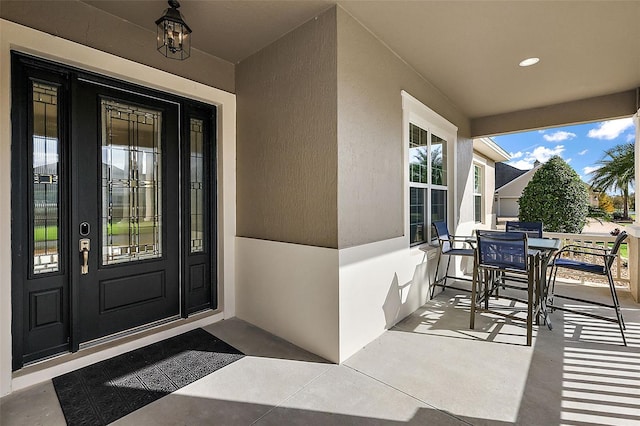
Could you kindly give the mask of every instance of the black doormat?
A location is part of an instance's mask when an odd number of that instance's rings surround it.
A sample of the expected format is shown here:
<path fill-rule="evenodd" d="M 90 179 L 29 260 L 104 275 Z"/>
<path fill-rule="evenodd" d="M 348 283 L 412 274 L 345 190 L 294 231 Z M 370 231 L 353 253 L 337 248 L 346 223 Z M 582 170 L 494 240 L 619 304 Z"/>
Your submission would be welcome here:
<path fill-rule="evenodd" d="M 191 331 L 54 378 L 53 383 L 68 425 L 106 425 L 243 357 L 243 353 L 202 329 L 196 329 Z"/>

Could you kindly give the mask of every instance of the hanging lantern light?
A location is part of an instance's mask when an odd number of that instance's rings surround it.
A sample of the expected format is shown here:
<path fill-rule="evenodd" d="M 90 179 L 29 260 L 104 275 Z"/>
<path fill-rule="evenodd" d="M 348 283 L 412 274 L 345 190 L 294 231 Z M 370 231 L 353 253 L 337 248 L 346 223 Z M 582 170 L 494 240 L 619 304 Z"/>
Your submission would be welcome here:
<path fill-rule="evenodd" d="M 187 59 L 190 55 L 190 46 L 191 42 L 190 37 L 191 30 L 184 20 L 182 15 L 177 9 L 181 6 L 177 0 L 169 0 L 168 3 L 170 7 L 164 11 L 163 15 L 155 22 L 157 26 L 157 48 L 160 53 L 169 58 L 180 60 Z"/>

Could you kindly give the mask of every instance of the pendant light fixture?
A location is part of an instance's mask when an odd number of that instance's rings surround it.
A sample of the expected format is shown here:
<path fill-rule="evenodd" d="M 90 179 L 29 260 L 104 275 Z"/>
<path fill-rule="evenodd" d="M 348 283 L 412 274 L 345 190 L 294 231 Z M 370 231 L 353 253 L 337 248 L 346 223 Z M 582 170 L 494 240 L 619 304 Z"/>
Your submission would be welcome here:
<path fill-rule="evenodd" d="M 184 20 L 182 15 L 177 9 L 181 6 L 177 0 L 169 0 L 168 3 L 170 7 L 164 11 L 163 15 L 155 22 L 157 26 L 157 47 L 158 51 L 168 58 L 180 60 L 186 59 L 190 56 L 191 34 L 191 30 Z"/>

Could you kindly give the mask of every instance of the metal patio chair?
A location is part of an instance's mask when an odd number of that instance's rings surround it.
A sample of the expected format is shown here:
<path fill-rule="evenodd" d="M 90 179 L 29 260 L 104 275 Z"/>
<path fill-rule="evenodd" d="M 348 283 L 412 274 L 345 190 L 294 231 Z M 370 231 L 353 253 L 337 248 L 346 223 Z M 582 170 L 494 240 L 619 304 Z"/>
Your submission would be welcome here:
<path fill-rule="evenodd" d="M 511 221 L 507 221 L 505 227 L 505 232 L 524 232 L 531 238 L 542 238 L 543 234 L 543 222 L 531 222 Z"/>
<path fill-rule="evenodd" d="M 604 247 L 587 247 L 576 245 L 569 245 L 564 247 L 556 253 L 551 264 L 551 286 L 547 306 L 551 311 L 560 310 L 569 312 L 618 324 L 624 345 L 627 345 L 624 330 L 626 329 L 611 271 L 613 263 L 617 256 L 621 245 L 627 237 L 627 233 L 624 231 L 619 233 L 611 249 Z M 612 305 L 595 301 L 572 297 L 555 293 L 555 285 L 557 273 L 560 268 L 607 277 L 612 300 Z M 589 312 L 580 311 L 554 305 L 554 298 L 560 298 L 603 307 L 614 309 L 617 318 L 607 317 Z M 597 263 L 590 263 L 567 257 L 567 255 L 580 256 L 589 256 L 600 261 Z"/>
<path fill-rule="evenodd" d="M 505 225 L 505 232 L 515 232 L 526 233 L 529 238 L 542 238 L 543 234 L 543 223 L 541 222 L 507 221 Z M 520 283 L 527 283 L 526 277 L 508 274 L 502 273 L 504 274 L 500 274 L 501 280 L 502 288 L 511 288 L 513 289 L 528 290 L 519 286 L 515 286 L 506 284 L 507 281 L 512 281 Z"/>
<path fill-rule="evenodd" d="M 446 222 L 442 221 L 437 221 L 432 224 L 438 240 L 440 250 L 433 282 L 431 286 L 431 299 L 434 295 L 436 286 L 442 287 L 442 292 L 447 287 L 457 290 L 469 292 L 471 290 L 458 287 L 447 285 L 447 279 L 461 280 L 470 282 L 474 281 L 471 278 L 449 275 L 449 269 L 452 256 L 459 256 L 472 259 L 474 255 L 474 245 L 475 241 L 473 237 L 469 236 L 456 236 L 450 234 Z M 439 272 L 442 255 L 448 256 L 447 264 L 444 276 L 439 278 Z"/>
<path fill-rule="evenodd" d="M 531 346 L 536 288 L 539 284 L 538 264 L 539 258 L 539 251 L 528 249 L 527 234 L 522 232 L 507 232 L 476 230 L 477 244 L 475 254 L 471 304 L 470 329 L 474 328 L 476 311 L 488 312 L 511 319 L 522 321 L 523 319 L 517 316 L 519 309 L 512 306 L 490 305 L 491 296 L 499 297 L 526 303 L 526 340 L 527 346 Z M 524 300 L 497 294 L 497 288 L 502 285 L 501 276 L 506 273 L 526 277 L 527 298 Z M 508 309 L 509 313 L 501 312 Z"/>

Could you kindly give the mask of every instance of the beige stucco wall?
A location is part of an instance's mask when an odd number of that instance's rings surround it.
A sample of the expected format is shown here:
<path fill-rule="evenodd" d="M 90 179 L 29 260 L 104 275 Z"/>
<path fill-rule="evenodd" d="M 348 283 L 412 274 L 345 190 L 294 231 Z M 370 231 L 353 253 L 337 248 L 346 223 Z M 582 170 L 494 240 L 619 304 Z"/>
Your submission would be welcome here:
<path fill-rule="evenodd" d="M 238 192 L 237 196 L 238 216 L 237 224 L 238 236 L 324 247 L 336 248 L 338 239 L 337 213 L 336 72 L 336 31 L 335 8 L 299 27 L 259 52 L 244 60 L 237 66 L 238 148 Z"/>
<path fill-rule="evenodd" d="M 233 93 L 235 89 L 233 64 L 224 60 L 192 48 L 190 58 L 185 61 L 168 60 L 156 51 L 156 34 L 101 10 L 79 1 L 15 1 L 1 0 L 0 5 L 0 17 L 8 20 L 130 60 Z M 150 10 L 150 19 L 154 19 L 162 13 L 162 6 L 157 10 Z"/>
<path fill-rule="evenodd" d="M 434 87 L 419 75 L 339 6 L 337 10 L 338 73 L 337 77 L 338 157 L 338 246 L 342 249 L 403 235 L 405 215 L 403 192 L 406 185 L 403 173 L 402 109 L 401 90 L 406 91 L 458 127 L 461 141 L 470 132 L 469 121 Z M 462 162 L 465 168 L 470 159 L 462 155 Z M 466 170 L 461 166 L 459 172 L 465 174 Z"/>

